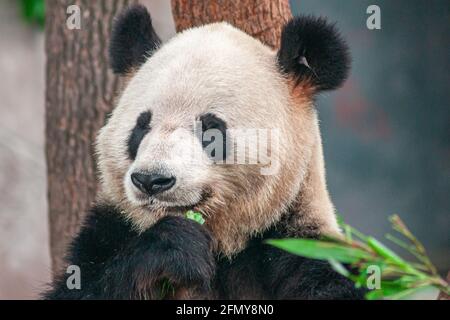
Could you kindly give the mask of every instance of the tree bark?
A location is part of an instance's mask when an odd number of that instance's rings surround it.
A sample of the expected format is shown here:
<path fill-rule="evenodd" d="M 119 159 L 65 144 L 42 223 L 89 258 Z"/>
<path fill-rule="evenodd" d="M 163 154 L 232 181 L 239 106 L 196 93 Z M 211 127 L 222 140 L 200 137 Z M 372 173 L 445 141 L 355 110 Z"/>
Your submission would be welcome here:
<path fill-rule="evenodd" d="M 106 115 L 112 110 L 114 96 L 120 84 L 119 79 L 109 71 L 107 47 L 113 16 L 132 1 L 128 0 L 57 0 L 48 0 L 46 4 L 46 52 L 47 56 L 46 83 L 46 156 L 47 160 L 50 245 L 53 271 L 58 272 L 62 265 L 62 260 L 67 244 L 78 229 L 80 221 L 94 200 L 97 187 L 93 144 L 98 130 L 104 123 Z M 69 16 L 65 11 L 72 4 L 78 5 L 81 12 L 81 29 L 70 30 L 65 22 Z"/>
<path fill-rule="evenodd" d="M 255 37 L 273 48 L 278 48 L 282 28 L 292 16 L 289 3 L 289 0 L 243 0 L 239 1 L 235 0 L 172 0 L 172 11 L 174 18 L 177 31 L 178 32 L 188 28 L 214 22 L 226 21 L 238 28 Z"/>

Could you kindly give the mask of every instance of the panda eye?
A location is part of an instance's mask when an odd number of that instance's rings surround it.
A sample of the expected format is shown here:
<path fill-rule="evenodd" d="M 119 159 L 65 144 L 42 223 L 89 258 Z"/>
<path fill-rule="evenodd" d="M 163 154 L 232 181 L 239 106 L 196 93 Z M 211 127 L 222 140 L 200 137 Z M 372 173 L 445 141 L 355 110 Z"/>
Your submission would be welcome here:
<path fill-rule="evenodd" d="M 202 131 L 204 132 L 210 129 L 217 129 L 221 131 L 223 134 L 226 130 L 226 125 L 224 121 L 215 115 L 211 114 L 207 113 L 209 114 L 205 114 L 200 117 L 200 121 L 202 122 Z"/>
<path fill-rule="evenodd" d="M 129 138 L 127 142 L 128 148 L 128 155 L 133 161 L 136 157 L 139 146 L 141 142 L 145 136 L 150 130 L 150 123 L 152 114 L 149 110 L 145 112 L 141 113 L 137 119 L 136 124 L 130 134 Z"/>
<path fill-rule="evenodd" d="M 147 111 L 140 114 L 135 125 L 141 129 L 149 129 L 151 118 L 151 112 Z"/>
<path fill-rule="evenodd" d="M 226 132 L 227 126 L 225 122 L 221 119 L 215 115 L 209 113 L 201 116 L 199 120 L 202 122 L 202 133 L 204 133 L 209 130 L 214 129 L 221 131 L 223 141 L 222 152 L 217 153 L 217 157 L 221 159 L 216 159 L 216 151 L 214 148 L 209 156 L 215 160 L 224 160 L 226 157 Z M 210 140 L 205 139 L 202 134 L 202 145 L 204 149 L 209 145 L 214 142 L 215 138 L 214 137 Z"/>

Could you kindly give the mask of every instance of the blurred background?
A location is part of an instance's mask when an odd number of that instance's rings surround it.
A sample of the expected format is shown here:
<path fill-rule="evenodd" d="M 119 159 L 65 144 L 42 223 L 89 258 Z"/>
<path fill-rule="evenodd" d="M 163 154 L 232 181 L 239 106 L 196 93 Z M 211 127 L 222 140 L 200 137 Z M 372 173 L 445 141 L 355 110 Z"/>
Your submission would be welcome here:
<path fill-rule="evenodd" d="M 349 224 L 381 239 L 390 228 L 387 216 L 397 212 L 425 245 L 432 259 L 443 274 L 450 268 L 450 106 L 449 102 L 450 66 L 450 2 L 445 0 L 400 0 L 394 1 L 336 0 L 291 0 L 293 13 L 321 15 L 337 22 L 351 48 L 353 59 L 352 75 L 343 88 L 335 93 L 321 96 L 317 103 L 320 114 L 329 188 L 337 210 Z M 0 69 L 2 76 L 0 94 L 0 299 L 34 299 L 50 277 L 46 194 L 46 173 L 44 147 L 44 101 L 45 69 L 44 36 L 40 8 L 24 11 L 23 1 L 3 0 L 0 5 Z M 168 0 L 144 0 L 152 15 L 156 31 L 167 41 L 175 32 Z M 381 8 L 381 30 L 368 30 L 366 26 L 366 8 L 375 3 Z"/>

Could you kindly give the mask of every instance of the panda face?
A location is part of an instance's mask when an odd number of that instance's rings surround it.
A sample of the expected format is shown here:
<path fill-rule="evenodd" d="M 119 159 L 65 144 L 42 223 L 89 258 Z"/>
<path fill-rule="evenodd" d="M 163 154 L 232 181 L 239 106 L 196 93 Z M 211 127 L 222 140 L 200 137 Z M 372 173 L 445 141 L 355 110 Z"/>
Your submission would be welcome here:
<path fill-rule="evenodd" d="M 286 85 L 277 68 L 275 53 L 252 38 L 226 24 L 215 24 L 185 32 L 166 44 L 150 58 L 130 80 L 113 114 L 99 136 L 100 170 L 105 191 L 129 206 L 147 211 L 163 210 L 167 213 L 180 212 L 190 208 L 202 210 L 201 204 L 207 205 L 211 198 L 222 201 L 250 192 L 245 187 L 256 188 L 268 178 L 261 175 L 260 164 L 236 163 L 228 160 L 236 154 L 227 154 L 226 142 L 233 140 L 233 130 L 271 130 L 287 127 L 289 96 Z M 216 130 L 223 135 L 223 158 L 216 162 L 205 150 L 209 144 L 201 134 L 208 130 Z M 217 164 L 221 160 L 229 164 Z"/>
<path fill-rule="evenodd" d="M 114 71 L 127 77 L 128 82 L 109 121 L 101 130 L 97 140 L 98 163 L 102 185 L 100 196 L 118 205 L 140 231 L 145 230 L 165 215 L 183 215 L 188 208 L 200 211 L 206 218 L 205 226 L 210 229 L 221 252 L 228 256 L 242 249 L 248 237 L 269 227 L 280 219 L 281 215 L 295 199 L 314 160 L 321 167 L 320 137 L 316 112 L 313 106 L 314 94 L 321 90 L 332 89 L 342 82 L 346 74 L 346 49 L 333 27 L 320 20 L 293 21 L 284 29 L 280 49 L 276 52 L 239 30 L 225 23 L 212 24 L 184 31 L 162 46 L 153 30 L 147 30 L 151 23 L 148 13 L 141 7 L 119 17 L 112 34 L 111 57 Z M 204 139 L 211 130 L 219 134 L 214 139 L 224 152 L 210 152 L 210 143 Z M 239 150 L 235 144 L 242 137 L 248 138 L 244 147 L 244 161 L 239 161 Z M 262 145 L 266 145 L 265 153 L 258 152 L 256 157 L 251 151 Z M 264 175 L 261 169 L 275 164 L 276 169 Z M 317 60 L 307 52 L 314 52 L 321 60 Z M 217 140 L 220 134 L 225 140 Z"/>

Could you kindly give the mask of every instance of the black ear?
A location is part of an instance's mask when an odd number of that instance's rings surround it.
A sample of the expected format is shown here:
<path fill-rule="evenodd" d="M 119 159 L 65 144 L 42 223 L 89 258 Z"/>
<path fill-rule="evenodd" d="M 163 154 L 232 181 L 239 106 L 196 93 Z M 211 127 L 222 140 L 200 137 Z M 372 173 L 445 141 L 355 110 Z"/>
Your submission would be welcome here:
<path fill-rule="evenodd" d="M 350 58 L 348 46 L 339 33 L 334 24 L 330 24 L 323 18 L 318 18 L 310 16 L 297 17 L 290 21 L 283 29 L 281 39 L 281 45 L 278 55 L 278 62 L 283 72 L 292 75 L 298 84 L 302 82 L 313 86 L 317 91 L 335 89 L 341 85 L 347 77 L 350 69 Z"/>
<path fill-rule="evenodd" d="M 161 41 L 153 29 L 150 15 L 145 7 L 141 5 L 133 5 L 124 10 L 116 19 L 113 25 L 109 50 L 110 61 L 111 67 L 114 73 L 122 74 L 126 73 L 143 64 L 155 49 L 160 45 Z"/>

